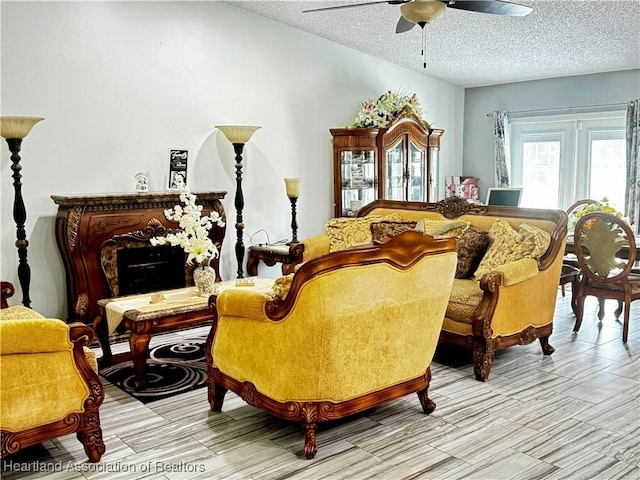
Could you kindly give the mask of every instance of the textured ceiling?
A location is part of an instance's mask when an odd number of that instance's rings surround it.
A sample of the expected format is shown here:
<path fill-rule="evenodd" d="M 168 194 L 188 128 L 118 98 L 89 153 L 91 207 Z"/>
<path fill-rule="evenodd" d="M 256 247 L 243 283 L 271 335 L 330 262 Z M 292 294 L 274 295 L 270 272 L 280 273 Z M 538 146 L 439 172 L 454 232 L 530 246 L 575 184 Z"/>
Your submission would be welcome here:
<path fill-rule="evenodd" d="M 407 33 L 396 34 L 395 30 L 400 14 L 400 6 L 385 3 L 328 11 L 302 13 L 306 9 L 355 3 L 365 3 L 369 0 L 297 1 L 260 1 L 227 2 L 243 9 L 333 41 L 337 43 L 459 86 L 470 87 L 546 78 L 633 69 L 640 68 L 640 0 L 512 0 L 516 3 L 533 7 L 533 12 L 523 17 L 509 17 L 471 12 L 451 8 L 425 28 L 427 48 L 426 69 L 421 55 L 422 33 L 418 25 Z"/>

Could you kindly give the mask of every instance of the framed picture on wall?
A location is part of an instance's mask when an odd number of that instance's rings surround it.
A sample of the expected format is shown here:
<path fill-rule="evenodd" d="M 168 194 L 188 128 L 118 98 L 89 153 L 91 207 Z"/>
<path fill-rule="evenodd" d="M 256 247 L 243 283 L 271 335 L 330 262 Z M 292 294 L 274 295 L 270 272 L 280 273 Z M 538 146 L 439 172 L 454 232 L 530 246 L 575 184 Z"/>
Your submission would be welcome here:
<path fill-rule="evenodd" d="M 169 182 L 168 189 L 179 189 L 182 185 L 186 185 L 187 180 L 188 150 L 184 149 L 170 149 L 170 159 Z"/>

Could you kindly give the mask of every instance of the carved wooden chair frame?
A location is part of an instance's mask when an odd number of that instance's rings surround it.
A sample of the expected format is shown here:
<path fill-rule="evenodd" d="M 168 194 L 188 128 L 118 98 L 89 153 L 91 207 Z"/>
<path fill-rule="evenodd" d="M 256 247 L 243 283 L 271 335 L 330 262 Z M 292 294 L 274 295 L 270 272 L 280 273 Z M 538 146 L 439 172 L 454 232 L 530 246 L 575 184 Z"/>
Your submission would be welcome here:
<path fill-rule="evenodd" d="M 206 353 L 208 367 L 208 400 L 213 411 L 221 411 L 226 392 L 230 390 L 240 396 L 245 402 L 281 418 L 301 423 L 305 432 L 305 441 L 303 451 L 306 458 L 313 458 L 317 452 L 316 435 L 319 422 L 340 419 L 412 393 L 417 393 L 424 414 L 431 414 L 437 405 L 428 396 L 428 389 L 431 378 L 430 366 L 424 375 L 350 400 L 339 402 L 320 401 L 316 402 L 280 402 L 266 396 L 259 392 L 251 382 L 241 382 L 223 373 L 213 366 L 212 348 L 218 321 L 216 306 L 216 296 L 211 296 L 209 304 L 214 313 L 212 328 L 207 340 Z M 290 290 L 284 301 L 274 299 L 267 302 L 265 308 L 268 318 L 275 321 L 282 320 L 294 307 L 298 294 L 305 282 L 320 274 L 349 267 L 379 263 L 388 263 L 399 269 L 405 270 L 409 268 L 423 257 L 441 253 L 455 251 L 455 240 L 449 239 L 434 240 L 417 232 L 408 232 L 402 235 L 406 239 L 413 236 L 411 243 L 406 243 L 393 239 L 383 245 L 357 247 L 353 249 L 337 252 L 311 260 L 298 269 L 291 285 Z"/>
<path fill-rule="evenodd" d="M 576 301 L 576 319 L 574 331 L 578 332 L 583 321 L 585 297 L 590 295 L 599 298 L 600 306 L 598 317 L 602 322 L 604 314 L 603 303 L 604 299 L 613 299 L 618 301 L 618 307 L 614 313 L 616 320 L 624 311 L 622 342 L 627 343 L 630 314 L 630 304 L 640 298 L 640 278 L 634 270 L 634 264 L 636 260 L 636 244 L 633 230 L 625 221 L 612 214 L 596 211 L 581 217 L 576 226 L 574 240 L 575 250 L 578 263 L 582 276 L 578 285 L 578 291 Z M 598 225 L 618 234 L 610 240 L 613 247 L 607 251 L 601 250 L 602 245 L 593 244 L 589 246 L 589 235 Z M 612 269 L 608 272 L 598 272 L 593 263 L 608 254 Z M 623 248 L 629 251 L 624 257 L 617 256 Z"/>
<path fill-rule="evenodd" d="M 81 323 L 70 323 L 69 328 L 69 339 L 73 346 L 73 355 L 74 361 L 88 387 L 90 393 L 84 403 L 84 412 L 78 413 L 72 413 L 57 421 L 18 432 L 0 431 L 1 443 L 0 458 L 14 453 L 26 447 L 54 438 L 75 432 L 79 440 L 82 444 L 90 462 L 98 462 L 105 451 L 105 447 L 100 423 L 99 408 L 104 399 L 104 387 L 98 375 L 88 363 L 85 356 L 84 347 L 92 343 L 94 336 L 93 329 Z M 8 307 L 7 298 L 14 294 L 14 286 L 8 282 L 1 282 L 1 289 L 2 296 L 1 303 L 3 309 Z"/>

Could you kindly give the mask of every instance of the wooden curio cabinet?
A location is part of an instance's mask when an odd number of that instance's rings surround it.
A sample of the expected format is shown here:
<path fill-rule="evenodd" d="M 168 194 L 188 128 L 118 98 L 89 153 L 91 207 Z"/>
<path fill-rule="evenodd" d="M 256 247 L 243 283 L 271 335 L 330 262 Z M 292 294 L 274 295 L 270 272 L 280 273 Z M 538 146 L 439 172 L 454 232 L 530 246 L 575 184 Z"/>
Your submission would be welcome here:
<path fill-rule="evenodd" d="M 410 114 L 403 114 L 386 128 L 343 128 L 330 130 L 333 137 L 335 216 L 355 216 L 361 207 L 377 199 L 386 199 L 427 202 L 438 201 L 438 192 L 440 139 L 444 131 L 436 129 L 427 129 L 419 118 Z"/>

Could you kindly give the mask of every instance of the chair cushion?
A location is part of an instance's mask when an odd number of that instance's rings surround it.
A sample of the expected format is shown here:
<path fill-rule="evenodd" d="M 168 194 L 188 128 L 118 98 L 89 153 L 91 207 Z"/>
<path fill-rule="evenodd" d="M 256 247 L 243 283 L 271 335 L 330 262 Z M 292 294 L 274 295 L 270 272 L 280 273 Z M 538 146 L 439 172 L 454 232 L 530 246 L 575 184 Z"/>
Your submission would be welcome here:
<path fill-rule="evenodd" d="M 477 309 L 483 297 L 483 293 L 477 281 L 469 279 L 456 279 L 454 281 L 445 316 L 450 319 L 460 322 L 471 324 L 475 315 Z"/>
<path fill-rule="evenodd" d="M 536 259 L 545 252 L 551 242 L 549 233 L 537 227 L 522 223 L 517 231 L 504 219 L 499 218 L 494 222 L 489 231 L 490 245 L 473 276 L 477 280 L 497 267 L 523 258 L 532 258 Z"/>
<path fill-rule="evenodd" d="M 373 244 L 382 244 L 395 236 L 410 230 L 414 230 L 416 226 L 416 222 L 380 221 L 382 222 L 375 222 L 370 224 L 372 239 Z"/>
<path fill-rule="evenodd" d="M 30 308 L 20 305 L 16 305 L 4 309 L 0 309 L 0 320 L 13 320 L 36 319 L 41 319 L 46 318 L 34 310 Z"/>
<path fill-rule="evenodd" d="M 386 216 L 378 215 L 370 215 L 363 217 L 343 217 L 331 219 L 325 226 L 329 237 L 329 252 L 334 252 L 361 245 L 367 245 L 372 243 L 372 237 L 370 227 L 371 223 L 385 220 L 392 221 L 401 221 L 402 219 L 398 213 Z"/>
<path fill-rule="evenodd" d="M 489 233 L 481 230 L 473 226 L 469 226 L 462 236 L 459 237 L 457 249 L 458 253 L 458 259 L 455 277 L 459 279 L 469 278 L 478 266 L 486 251 L 489 245 L 490 241 Z"/>

